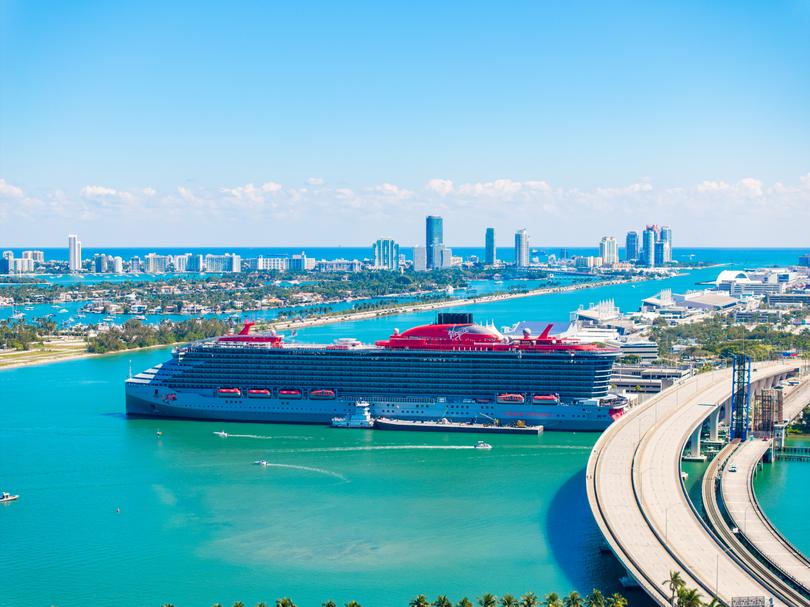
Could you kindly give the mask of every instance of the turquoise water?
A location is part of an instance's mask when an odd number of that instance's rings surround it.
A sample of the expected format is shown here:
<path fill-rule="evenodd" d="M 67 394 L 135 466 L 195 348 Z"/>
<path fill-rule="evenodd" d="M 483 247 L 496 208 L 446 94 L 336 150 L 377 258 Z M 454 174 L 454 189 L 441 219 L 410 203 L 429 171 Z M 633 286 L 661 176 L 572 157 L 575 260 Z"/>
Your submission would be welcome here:
<path fill-rule="evenodd" d="M 129 420 L 123 416 L 123 382 L 130 364 L 137 371 L 167 358 L 167 348 L 0 372 L 0 488 L 21 494 L 21 500 L 0 509 L 0 537 L 11 558 L 0 560 L 2 587 L 0 605 L 38 604 L 82 605 L 91 601 L 111 605 L 201 605 L 242 600 L 249 604 L 290 594 L 301 605 L 318 605 L 329 597 L 341 602 L 356 598 L 367 607 L 403 605 L 416 593 L 477 596 L 486 591 L 502 593 L 588 591 L 595 586 L 614 592 L 621 570 L 613 558 L 599 553 L 600 535 L 593 522 L 584 493 L 584 468 L 596 434 L 551 432 L 540 437 L 491 437 L 492 452 L 471 450 L 472 436 L 338 430 L 326 427 Z M 640 299 L 667 287 L 679 292 L 716 275 L 715 268 L 672 279 L 491 303 L 469 308 L 480 319 L 507 325 L 521 319 L 564 320 L 576 306 L 612 297 L 623 310 L 637 309 Z M 434 317 L 433 312 L 299 330 L 296 340 L 317 341 L 352 335 L 369 341 Z M 246 436 L 220 439 L 211 432 L 222 429 Z M 266 469 L 251 464 L 262 457 L 275 465 Z M 636 594 L 632 605 L 648 604 Z"/>
<path fill-rule="evenodd" d="M 789 541 L 806 555 L 810 555 L 810 521 L 807 516 L 807 505 L 810 501 L 810 462 L 779 461 L 774 464 L 765 464 L 755 478 L 754 485 L 756 496 L 763 510 L 771 521 Z M 810 437 L 788 439 L 788 446 L 810 447 Z"/>

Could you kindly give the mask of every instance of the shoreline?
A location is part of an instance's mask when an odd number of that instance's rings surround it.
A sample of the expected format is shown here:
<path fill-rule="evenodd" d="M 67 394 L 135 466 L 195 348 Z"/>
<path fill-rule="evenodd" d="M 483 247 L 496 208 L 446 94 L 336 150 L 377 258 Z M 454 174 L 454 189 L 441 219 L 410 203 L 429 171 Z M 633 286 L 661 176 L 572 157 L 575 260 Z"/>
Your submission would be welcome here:
<path fill-rule="evenodd" d="M 503 293 L 488 295 L 467 299 L 459 299 L 417 304 L 405 304 L 388 308 L 318 317 L 306 320 L 257 323 L 262 329 L 286 330 L 346 322 L 368 320 L 376 318 L 468 305 L 475 305 L 520 298 L 541 296 L 550 294 L 572 292 L 589 289 L 650 280 L 645 278 L 640 280 L 626 279 L 615 279 L 562 286 L 541 288 L 519 293 Z M 166 347 L 172 347 L 185 342 L 175 342 L 169 344 L 165 344 L 100 353 L 93 353 L 85 351 L 69 353 L 61 356 L 57 351 L 31 360 L 24 360 L 0 366 L 0 371 L 88 358 L 114 355 Z M 37 349 L 28 351 L 36 354 Z"/>

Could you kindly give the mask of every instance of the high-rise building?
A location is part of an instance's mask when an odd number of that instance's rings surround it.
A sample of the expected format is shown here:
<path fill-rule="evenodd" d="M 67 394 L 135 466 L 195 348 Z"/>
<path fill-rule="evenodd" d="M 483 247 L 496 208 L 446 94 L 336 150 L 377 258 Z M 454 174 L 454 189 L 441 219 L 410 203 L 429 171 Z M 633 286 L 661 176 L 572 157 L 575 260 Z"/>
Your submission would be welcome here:
<path fill-rule="evenodd" d="M 427 251 L 426 247 L 418 246 L 413 247 L 413 266 L 415 271 L 427 271 Z"/>
<path fill-rule="evenodd" d="M 639 257 L 639 234 L 635 231 L 629 231 L 626 236 L 625 249 L 626 247 L 626 261 L 636 261 Z"/>
<path fill-rule="evenodd" d="M 438 216 L 428 216 L 426 219 L 426 237 L 427 269 L 439 268 L 442 267 L 443 232 L 443 219 Z"/>
<path fill-rule="evenodd" d="M 521 268 L 529 266 L 529 237 L 526 229 L 520 229 L 515 234 L 515 266 Z"/>
<path fill-rule="evenodd" d="M 292 271 L 305 271 L 314 270 L 317 261 L 313 258 L 308 258 L 303 250 L 302 253 L 292 255 L 289 262 L 289 269 Z"/>
<path fill-rule="evenodd" d="M 441 252 L 440 263 L 439 267 L 444 268 L 448 268 L 453 267 L 454 263 L 452 249 L 449 247 L 442 247 Z"/>
<path fill-rule="evenodd" d="M 145 256 L 145 272 L 149 274 L 159 274 L 167 272 L 173 260 L 171 255 L 159 255 L 154 253 L 150 253 Z"/>
<path fill-rule="evenodd" d="M 497 256 L 495 238 L 495 229 L 491 227 L 486 228 L 485 241 L 485 264 L 491 266 L 496 264 L 497 260 Z"/>
<path fill-rule="evenodd" d="M 652 226 L 648 226 L 642 233 L 642 245 L 640 261 L 645 265 L 649 267 L 655 267 L 655 248 L 657 239 L 656 236 L 656 229 Z"/>
<path fill-rule="evenodd" d="M 45 259 L 44 256 L 44 252 L 40 250 L 27 250 L 22 252 L 22 258 L 27 259 L 32 259 L 36 263 L 44 263 Z"/>
<path fill-rule="evenodd" d="M 380 269 L 395 271 L 399 269 L 399 245 L 392 239 L 378 239 L 373 245 L 374 267 Z"/>
<path fill-rule="evenodd" d="M 143 264 L 141 258 L 138 256 L 133 256 L 130 260 L 129 270 L 131 274 L 132 273 L 137 274 L 143 272 Z"/>
<path fill-rule="evenodd" d="M 109 264 L 108 263 L 108 255 L 101 253 L 103 254 L 95 254 L 93 258 L 93 271 L 96 273 L 107 273 Z"/>
<path fill-rule="evenodd" d="M 611 236 L 606 236 L 601 239 L 599 247 L 600 252 L 600 256 L 604 265 L 612 265 L 618 263 L 619 259 L 618 254 L 618 245 L 616 239 Z"/>
<path fill-rule="evenodd" d="M 78 235 L 72 234 L 68 236 L 69 269 L 71 273 L 80 271 L 82 267 L 81 250 L 81 243 L 78 239 Z"/>
<path fill-rule="evenodd" d="M 14 256 L 13 251 L 8 250 L 4 251 L 0 257 L 0 274 L 10 274 L 14 272 Z"/>
<path fill-rule="evenodd" d="M 672 262 L 672 229 L 668 226 L 661 226 L 659 234 L 659 240 L 665 244 L 662 248 L 662 264 L 666 264 Z"/>
<path fill-rule="evenodd" d="M 113 259 L 113 271 L 117 274 L 121 274 L 124 270 L 123 259 L 119 256 L 115 256 Z"/>
<path fill-rule="evenodd" d="M 173 261 L 174 271 L 179 273 L 180 272 L 188 272 L 188 264 L 191 257 L 190 253 L 185 254 L 175 255 Z"/>
<path fill-rule="evenodd" d="M 186 266 L 187 272 L 195 272 L 199 273 L 205 271 L 204 258 L 201 254 L 191 254 L 187 262 Z"/>

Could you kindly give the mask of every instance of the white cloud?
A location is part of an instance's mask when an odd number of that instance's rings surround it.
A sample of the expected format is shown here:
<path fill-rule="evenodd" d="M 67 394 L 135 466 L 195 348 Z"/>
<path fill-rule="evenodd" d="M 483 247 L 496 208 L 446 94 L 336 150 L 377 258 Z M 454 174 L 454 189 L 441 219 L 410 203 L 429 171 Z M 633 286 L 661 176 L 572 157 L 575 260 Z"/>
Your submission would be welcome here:
<path fill-rule="evenodd" d="M 434 192 L 442 196 L 446 196 L 452 192 L 454 188 L 454 185 L 452 181 L 447 179 L 431 179 L 427 184 L 426 188 L 430 191 Z"/>
<path fill-rule="evenodd" d="M 5 179 L 0 179 L 0 197 L 9 198 L 21 198 L 25 195 L 22 189 L 18 187 L 8 183 Z"/>
<path fill-rule="evenodd" d="M 323 178 L 315 177 L 309 177 L 306 182 L 308 185 L 315 186 L 320 186 L 324 184 L 325 183 Z"/>

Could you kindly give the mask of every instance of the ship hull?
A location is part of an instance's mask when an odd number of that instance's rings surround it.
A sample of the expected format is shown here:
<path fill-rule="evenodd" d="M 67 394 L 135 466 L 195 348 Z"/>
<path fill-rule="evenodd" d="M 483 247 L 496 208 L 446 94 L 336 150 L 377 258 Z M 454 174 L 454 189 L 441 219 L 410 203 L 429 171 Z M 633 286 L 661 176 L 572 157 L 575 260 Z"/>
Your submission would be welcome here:
<path fill-rule="evenodd" d="M 356 399 L 347 400 L 338 398 L 330 401 L 304 399 L 293 401 L 275 398 L 223 398 L 198 392 L 167 391 L 147 385 L 127 383 L 126 411 L 129 416 L 217 421 L 272 423 L 331 424 L 332 418 L 349 415 L 354 410 Z M 542 425 L 545 430 L 570 431 L 604 431 L 612 422 L 608 407 L 581 405 L 491 404 L 484 412 L 477 404 L 454 401 L 401 404 L 371 399 L 371 412 L 372 416 L 415 421 L 437 421 L 444 418 L 454 422 L 490 423 L 493 418 L 507 425 L 522 421 L 528 425 Z M 166 399 L 169 394 L 174 397 L 170 400 Z"/>

